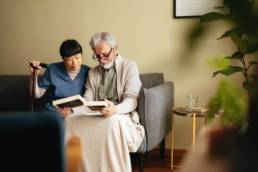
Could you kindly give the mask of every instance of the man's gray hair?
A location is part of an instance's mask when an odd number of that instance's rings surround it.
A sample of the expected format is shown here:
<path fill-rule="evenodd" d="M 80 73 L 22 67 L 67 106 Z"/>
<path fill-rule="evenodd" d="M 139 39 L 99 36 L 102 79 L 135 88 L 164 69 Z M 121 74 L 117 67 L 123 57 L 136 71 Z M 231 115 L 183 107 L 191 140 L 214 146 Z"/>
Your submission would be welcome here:
<path fill-rule="evenodd" d="M 97 33 L 92 36 L 90 41 L 89 43 L 92 49 L 95 49 L 96 45 L 97 45 L 102 42 L 107 42 L 111 48 L 113 48 L 117 45 L 114 37 L 108 32 L 99 32 L 101 33 Z"/>

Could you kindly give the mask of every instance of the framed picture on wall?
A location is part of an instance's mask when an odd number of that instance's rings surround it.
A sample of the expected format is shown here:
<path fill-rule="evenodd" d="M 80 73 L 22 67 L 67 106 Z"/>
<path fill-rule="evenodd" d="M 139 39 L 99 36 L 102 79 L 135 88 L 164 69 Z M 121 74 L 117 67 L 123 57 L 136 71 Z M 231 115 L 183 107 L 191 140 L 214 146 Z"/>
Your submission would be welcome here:
<path fill-rule="evenodd" d="M 214 8 L 217 7 L 222 6 L 223 2 L 223 0 L 172 0 L 174 1 L 173 6 L 174 4 L 174 18 L 185 18 L 194 17 L 198 17 L 202 15 L 211 12 L 215 12 L 220 10 Z"/>

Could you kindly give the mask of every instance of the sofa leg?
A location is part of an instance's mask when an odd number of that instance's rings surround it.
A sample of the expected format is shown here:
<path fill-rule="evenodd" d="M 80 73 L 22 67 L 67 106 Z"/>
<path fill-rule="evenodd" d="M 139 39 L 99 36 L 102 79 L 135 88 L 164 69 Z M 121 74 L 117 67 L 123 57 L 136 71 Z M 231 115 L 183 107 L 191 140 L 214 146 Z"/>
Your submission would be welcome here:
<path fill-rule="evenodd" d="M 163 158 L 165 157 L 165 138 L 161 141 L 160 146 L 160 157 Z"/>
<path fill-rule="evenodd" d="M 143 172 L 144 170 L 144 155 L 145 154 L 141 153 L 139 155 L 139 172 Z"/>

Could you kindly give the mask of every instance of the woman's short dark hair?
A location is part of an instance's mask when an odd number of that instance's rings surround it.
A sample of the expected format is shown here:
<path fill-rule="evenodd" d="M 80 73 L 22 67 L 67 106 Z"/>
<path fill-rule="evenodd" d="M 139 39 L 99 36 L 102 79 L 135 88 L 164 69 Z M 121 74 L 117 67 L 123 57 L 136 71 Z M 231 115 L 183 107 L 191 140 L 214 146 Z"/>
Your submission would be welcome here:
<path fill-rule="evenodd" d="M 69 57 L 76 54 L 81 53 L 82 53 L 82 48 L 78 41 L 77 41 L 73 39 L 70 39 L 63 41 L 60 47 L 60 54 L 63 59 L 66 57 Z"/>

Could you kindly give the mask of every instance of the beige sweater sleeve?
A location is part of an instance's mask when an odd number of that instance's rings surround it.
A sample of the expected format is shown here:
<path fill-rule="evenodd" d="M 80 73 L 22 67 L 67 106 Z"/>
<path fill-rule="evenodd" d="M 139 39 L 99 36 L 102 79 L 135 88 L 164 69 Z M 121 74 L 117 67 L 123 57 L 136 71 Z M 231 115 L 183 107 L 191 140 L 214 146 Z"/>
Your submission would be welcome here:
<path fill-rule="evenodd" d="M 124 86 L 124 91 L 122 95 L 122 102 L 117 105 L 116 105 L 118 113 L 121 114 L 126 114 L 131 112 L 135 110 L 137 106 L 137 98 L 142 85 L 139 76 L 139 71 L 136 63 L 132 61 L 129 61 L 125 66 L 123 71 L 121 72 L 126 72 L 126 74 L 124 80 L 125 85 Z"/>

